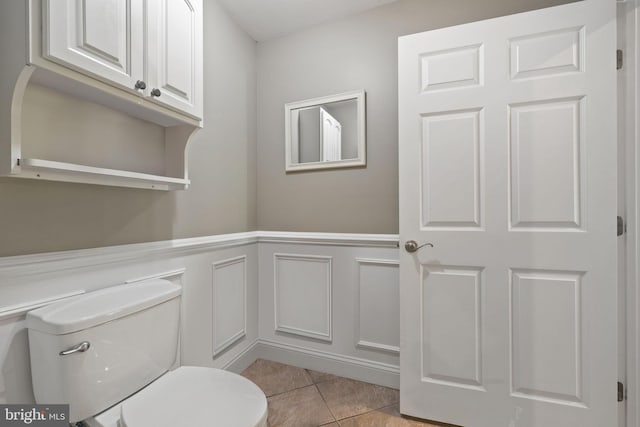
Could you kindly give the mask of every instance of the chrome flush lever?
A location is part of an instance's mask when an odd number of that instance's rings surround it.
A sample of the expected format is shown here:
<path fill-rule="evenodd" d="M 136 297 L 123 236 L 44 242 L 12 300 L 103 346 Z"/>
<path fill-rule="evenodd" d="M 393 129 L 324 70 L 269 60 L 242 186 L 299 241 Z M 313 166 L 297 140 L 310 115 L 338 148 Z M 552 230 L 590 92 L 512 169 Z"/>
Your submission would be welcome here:
<path fill-rule="evenodd" d="M 64 356 L 72 354 L 79 352 L 86 352 L 90 347 L 90 343 L 87 341 L 83 341 L 83 342 L 77 345 L 66 350 L 60 352 L 59 354 L 60 356 Z"/>
<path fill-rule="evenodd" d="M 435 247 L 432 243 L 428 242 L 421 245 L 417 245 L 419 244 L 414 240 L 410 240 L 405 243 L 405 250 L 410 253 L 413 253 L 425 246 Z"/>

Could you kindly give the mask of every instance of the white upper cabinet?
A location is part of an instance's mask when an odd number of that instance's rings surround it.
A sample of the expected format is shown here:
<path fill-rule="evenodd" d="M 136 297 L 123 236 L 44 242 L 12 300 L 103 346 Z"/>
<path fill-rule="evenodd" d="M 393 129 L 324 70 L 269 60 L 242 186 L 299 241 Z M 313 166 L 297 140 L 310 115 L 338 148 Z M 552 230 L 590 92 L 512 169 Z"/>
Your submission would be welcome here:
<path fill-rule="evenodd" d="M 197 119 L 202 118 L 202 18 L 202 0 L 105 0 L 97 1 L 75 0 L 46 0 L 43 9 L 43 57 L 75 70 L 139 93 L 153 101 Z"/>
<path fill-rule="evenodd" d="M 147 3 L 148 13 L 148 88 L 150 95 L 165 104 L 198 117 L 202 116 L 203 47 L 202 42 L 203 29 L 202 24 L 202 0 L 155 0 Z"/>

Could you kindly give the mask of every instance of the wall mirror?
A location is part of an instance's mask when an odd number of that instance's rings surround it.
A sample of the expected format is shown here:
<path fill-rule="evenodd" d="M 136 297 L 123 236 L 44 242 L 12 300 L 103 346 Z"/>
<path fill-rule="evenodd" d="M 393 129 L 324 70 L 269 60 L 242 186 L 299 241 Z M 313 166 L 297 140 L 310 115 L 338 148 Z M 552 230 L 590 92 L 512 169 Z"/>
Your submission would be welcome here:
<path fill-rule="evenodd" d="M 287 172 L 362 166 L 366 165 L 365 91 L 356 91 L 285 104 L 285 131 L 286 139 L 285 162 Z"/>

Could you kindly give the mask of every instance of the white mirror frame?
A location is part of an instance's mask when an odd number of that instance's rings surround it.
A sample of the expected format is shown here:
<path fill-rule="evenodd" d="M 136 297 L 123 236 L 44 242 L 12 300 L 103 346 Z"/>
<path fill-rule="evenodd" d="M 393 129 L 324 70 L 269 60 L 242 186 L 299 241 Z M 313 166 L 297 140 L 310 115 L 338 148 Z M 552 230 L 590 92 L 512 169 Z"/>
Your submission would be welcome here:
<path fill-rule="evenodd" d="M 362 166 L 366 166 L 366 121 L 365 117 L 366 105 L 365 90 L 358 90 L 339 94 L 290 103 L 285 104 L 285 168 L 286 172 L 304 171 L 323 169 L 330 169 Z M 331 161 L 299 163 L 293 163 L 292 156 L 291 115 L 292 110 L 311 107 L 334 102 L 356 99 L 357 109 L 357 144 L 358 158 Z"/>

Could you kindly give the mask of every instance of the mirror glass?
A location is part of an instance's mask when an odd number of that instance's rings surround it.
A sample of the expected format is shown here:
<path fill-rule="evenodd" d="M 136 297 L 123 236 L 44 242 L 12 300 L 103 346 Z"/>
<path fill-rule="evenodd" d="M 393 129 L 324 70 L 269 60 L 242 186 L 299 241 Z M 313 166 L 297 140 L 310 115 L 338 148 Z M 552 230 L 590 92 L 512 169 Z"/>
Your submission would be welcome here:
<path fill-rule="evenodd" d="M 286 135 L 286 171 L 292 171 L 361 166 L 366 164 L 365 142 L 364 91 L 356 91 L 347 93 L 286 104 L 285 109 Z"/>

